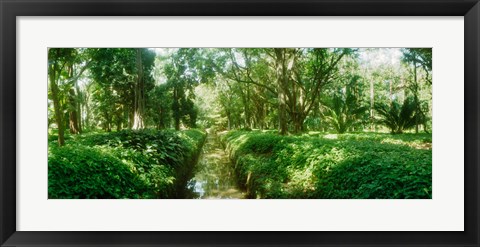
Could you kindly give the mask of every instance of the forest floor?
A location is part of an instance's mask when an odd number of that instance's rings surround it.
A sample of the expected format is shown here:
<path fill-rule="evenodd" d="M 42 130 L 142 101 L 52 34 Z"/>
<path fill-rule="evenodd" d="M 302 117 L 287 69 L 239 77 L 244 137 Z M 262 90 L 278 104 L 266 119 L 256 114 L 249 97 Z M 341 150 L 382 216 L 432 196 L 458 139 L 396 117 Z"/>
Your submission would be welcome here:
<path fill-rule="evenodd" d="M 299 135 L 280 136 L 273 130 L 253 130 L 249 131 L 235 130 L 220 132 L 190 129 L 181 131 L 167 130 L 153 130 L 85 133 L 81 135 L 66 135 L 66 146 L 58 147 L 56 133 L 49 134 L 48 173 L 48 194 L 50 199 L 91 198 L 121 198 L 144 199 L 150 198 L 189 199 L 241 199 L 245 198 L 270 199 L 293 199 L 297 198 L 328 199 L 369 199 L 432 198 L 432 135 L 425 133 L 415 134 L 411 133 L 397 134 L 363 132 L 340 134 L 317 132 L 313 131 Z"/>
<path fill-rule="evenodd" d="M 245 197 L 244 192 L 238 189 L 235 174 L 230 160 L 223 148 L 217 134 L 212 131 L 207 130 L 208 134 L 202 153 L 196 166 L 194 172 L 194 177 L 189 181 L 188 185 L 189 189 L 193 192 L 191 197 L 201 199 L 241 199 Z"/>

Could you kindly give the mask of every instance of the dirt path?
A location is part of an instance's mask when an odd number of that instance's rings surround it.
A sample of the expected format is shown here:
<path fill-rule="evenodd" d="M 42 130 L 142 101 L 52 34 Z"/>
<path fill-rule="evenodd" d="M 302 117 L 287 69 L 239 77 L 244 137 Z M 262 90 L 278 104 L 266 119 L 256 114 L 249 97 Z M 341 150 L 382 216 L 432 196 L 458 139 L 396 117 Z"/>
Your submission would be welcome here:
<path fill-rule="evenodd" d="M 234 172 L 228 156 L 223 149 L 218 136 L 214 133 L 208 133 L 207 139 L 202 151 L 203 152 L 195 168 L 194 177 L 189 182 L 189 187 L 192 192 L 192 198 L 205 199 L 237 199 L 244 198 L 244 193 L 238 189 L 236 185 Z"/>

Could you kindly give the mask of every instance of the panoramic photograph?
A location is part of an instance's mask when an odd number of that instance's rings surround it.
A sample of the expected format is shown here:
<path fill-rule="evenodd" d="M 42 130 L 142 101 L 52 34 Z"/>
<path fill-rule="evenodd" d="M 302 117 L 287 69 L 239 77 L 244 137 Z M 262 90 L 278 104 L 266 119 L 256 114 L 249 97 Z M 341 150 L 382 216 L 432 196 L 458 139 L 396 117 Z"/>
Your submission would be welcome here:
<path fill-rule="evenodd" d="M 432 199 L 432 48 L 132 48 L 53 48 L 48 48 L 48 199 Z"/>

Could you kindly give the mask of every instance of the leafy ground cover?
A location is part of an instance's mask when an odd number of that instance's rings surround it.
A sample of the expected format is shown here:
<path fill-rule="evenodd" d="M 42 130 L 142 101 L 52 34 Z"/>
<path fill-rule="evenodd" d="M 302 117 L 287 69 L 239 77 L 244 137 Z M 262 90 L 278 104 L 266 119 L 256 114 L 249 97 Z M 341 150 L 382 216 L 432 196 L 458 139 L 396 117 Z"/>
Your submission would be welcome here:
<path fill-rule="evenodd" d="M 67 138 L 67 145 L 58 148 L 54 136 L 49 139 L 48 172 L 48 198 L 177 198 L 181 196 L 188 180 L 192 175 L 192 170 L 205 139 L 205 133 L 198 130 L 172 131 L 168 130 L 163 131 L 149 130 L 135 131 L 125 130 L 120 132 L 100 133 L 88 133 Z"/>
<path fill-rule="evenodd" d="M 271 132 L 253 131 L 232 131 L 223 135 L 222 139 L 233 163 L 239 185 L 246 189 L 248 198 L 333 198 L 344 199 L 355 198 L 359 199 L 376 198 L 394 199 L 401 198 L 432 198 L 432 165 L 431 134 L 402 134 L 396 135 L 376 133 L 330 134 L 311 133 L 303 136 L 280 136 Z"/>

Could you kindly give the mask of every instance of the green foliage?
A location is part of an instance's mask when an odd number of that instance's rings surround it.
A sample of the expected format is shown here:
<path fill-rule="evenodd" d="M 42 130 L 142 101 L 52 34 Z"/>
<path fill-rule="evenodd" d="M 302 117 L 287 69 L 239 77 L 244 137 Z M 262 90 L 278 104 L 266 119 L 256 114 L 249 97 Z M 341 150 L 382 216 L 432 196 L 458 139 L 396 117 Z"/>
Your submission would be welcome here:
<path fill-rule="evenodd" d="M 350 85 L 340 90 L 337 90 L 330 99 L 325 102 L 323 115 L 325 119 L 329 124 L 333 126 L 338 133 L 344 133 L 356 126 L 360 125 L 364 120 L 366 110 L 367 111 L 368 107 L 364 105 L 353 91 L 353 87 L 354 86 Z"/>
<path fill-rule="evenodd" d="M 428 72 L 432 70 L 432 48 L 406 48 L 402 49 L 402 51 L 403 55 L 402 60 L 407 63 L 416 63 L 422 66 L 423 69 Z M 431 81 L 428 82 L 431 84 Z"/>
<path fill-rule="evenodd" d="M 172 90 L 172 108 L 173 118 L 175 123 L 174 126 L 176 130 L 180 130 L 180 121 L 190 128 L 195 128 L 197 118 L 198 110 L 194 103 L 195 96 L 194 91 L 195 87 L 200 83 L 206 83 L 214 76 L 213 69 L 209 66 L 205 65 L 206 61 L 203 56 L 204 49 L 186 48 L 180 48 L 172 55 L 169 63 L 165 64 L 164 69 L 167 84 Z"/>
<path fill-rule="evenodd" d="M 149 189 L 146 183 L 134 172 L 133 167 L 111 154 L 108 149 L 96 148 L 80 145 L 68 145 L 60 148 L 53 145 L 49 147 L 48 168 L 48 194 L 50 199 L 67 198 L 102 198 L 106 199 L 111 198 L 141 198 L 148 197 L 150 193 Z"/>
<path fill-rule="evenodd" d="M 416 105 L 412 97 L 406 97 L 402 105 L 399 104 L 397 100 L 392 101 L 390 105 L 383 103 L 377 103 L 375 106 L 376 111 L 382 116 L 382 120 L 380 122 L 390 129 L 392 133 L 403 133 L 403 131 L 412 128 L 416 125 L 417 118 L 421 118 L 416 113 L 417 109 Z"/>
<path fill-rule="evenodd" d="M 431 198 L 432 188 L 432 165 L 431 136 L 425 135 L 404 135 L 372 134 L 360 133 L 340 135 L 292 136 L 283 137 L 270 133 L 263 133 L 259 131 L 233 131 L 223 136 L 223 140 L 226 144 L 230 157 L 234 161 L 235 169 L 239 179 L 239 185 L 247 189 L 247 197 L 254 198 L 405 198 Z"/>
<path fill-rule="evenodd" d="M 197 158 L 206 134 L 198 130 L 191 130 L 179 132 L 166 130 L 162 131 L 147 130 L 137 131 L 125 131 L 106 133 L 94 133 L 76 137 L 75 143 L 61 148 L 55 148 L 54 145 L 49 144 L 49 198 L 176 198 L 180 196 Z"/>
<path fill-rule="evenodd" d="M 94 83 L 92 90 L 92 107 L 96 117 L 96 124 L 101 124 L 103 129 L 110 131 L 113 125 L 117 125 L 118 131 L 123 126 L 133 125 L 132 119 L 128 120 L 129 114 L 133 117 L 135 98 L 135 81 L 137 80 L 136 53 L 136 49 L 132 48 L 91 48 L 86 51 L 90 54 L 92 61 L 90 72 L 91 78 Z M 153 69 L 155 57 L 155 53 L 148 49 L 142 48 L 141 53 L 143 76 L 143 90 L 146 95 L 150 94 L 154 87 L 154 79 L 151 74 Z"/>
<path fill-rule="evenodd" d="M 426 132 L 431 126 L 431 91 L 432 49 L 420 48 L 181 48 L 158 49 L 141 48 L 51 48 L 48 52 L 49 91 L 48 99 L 49 144 L 62 144 L 65 138 L 68 152 L 60 148 L 49 148 L 52 156 L 52 165 L 65 159 L 72 174 L 77 174 L 76 168 L 86 166 L 89 159 L 96 162 L 88 171 L 102 170 L 105 166 L 123 169 L 122 177 L 132 176 L 136 179 L 124 183 L 125 191 L 118 192 L 104 184 L 107 190 L 100 195 L 116 198 L 175 198 L 180 197 L 182 186 L 189 177 L 205 134 L 194 130 L 179 131 L 184 128 L 207 127 L 213 131 L 237 129 L 252 130 L 248 132 L 231 132 L 225 138 L 230 153 L 236 164 L 237 175 L 250 197 L 281 198 L 309 197 L 338 198 L 358 197 L 363 198 L 423 197 L 417 189 L 399 189 L 416 180 L 430 192 L 429 182 L 417 174 L 429 175 L 427 150 L 431 148 L 431 136 L 410 135 L 401 133 L 415 127 L 417 133 L 421 128 Z M 399 135 L 352 133 L 356 131 L 379 130 L 376 119 Z M 88 194 L 85 188 L 77 186 L 79 189 L 64 197 L 95 197 L 101 193 Z M 57 177 L 51 197 L 59 197 L 57 185 L 66 182 Z M 66 128 L 75 129 L 75 121 L 81 135 L 63 134 Z M 282 134 L 295 133 L 297 137 L 283 137 L 271 134 L 279 129 Z M 118 181 L 99 172 L 112 187 Z M 391 158 L 377 157 L 377 152 L 392 152 Z M 121 129 L 144 128 L 163 130 L 127 131 Z M 325 135 L 319 132 L 332 131 L 349 134 Z M 67 156 L 74 146 L 79 148 L 78 154 Z M 406 164 L 399 158 L 402 151 L 409 160 Z M 417 167 L 409 163 L 417 158 L 421 165 Z M 384 179 L 390 176 L 398 176 L 405 180 Z M 127 188 L 139 187 L 132 195 Z M 352 174 L 363 179 L 353 177 L 346 181 L 347 174 Z M 96 133 L 100 127 L 108 133 Z M 107 165 L 98 163 L 105 157 Z M 266 132 L 259 132 L 254 129 L 271 130 Z M 408 171 L 417 175 L 408 177 Z M 320 131 L 307 134 L 307 130 Z M 51 169 L 62 169 L 57 165 Z M 178 131 L 166 130 L 173 127 Z"/>
<path fill-rule="evenodd" d="M 49 53 L 49 80 L 56 83 L 50 83 L 49 98 L 49 128 L 55 129 L 61 126 L 70 126 L 67 121 L 78 122 L 79 130 L 102 128 L 107 131 L 129 129 L 136 123 L 144 122 L 144 127 L 162 129 L 174 127 L 178 130 L 185 127 L 215 127 L 219 129 L 280 129 L 284 132 L 299 134 L 308 130 L 334 130 L 340 133 L 367 129 L 377 129 L 373 120 L 379 115 L 371 108 L 370 116 L 363 111 L 365 107 L 373 108 L 373 102 L 388 102 L 395 97 L 403 99 L 406 94 L 414 95 L 417 116 L 426 121 L 416 121 L 417 127 L 427 131 L 431 125 L 431 89 L 432 49 L 426 48 L 199 48 L 50 48 Z"/>
<path fill-rule="evenodd" d="M 147 103 L 147 115 L 151 117 L 149 119 L 152 121 L 148 123 L 152 124 L 150 125 L 156 126 L 157 129 L 163 129 L 171 127 L 172 115 L 172 110 L 171 112 L 172 104 L 172 97 L 169 86 L 165 84 L 157 86 L 152 90 L 148 96 L 149 101 Z"/>

